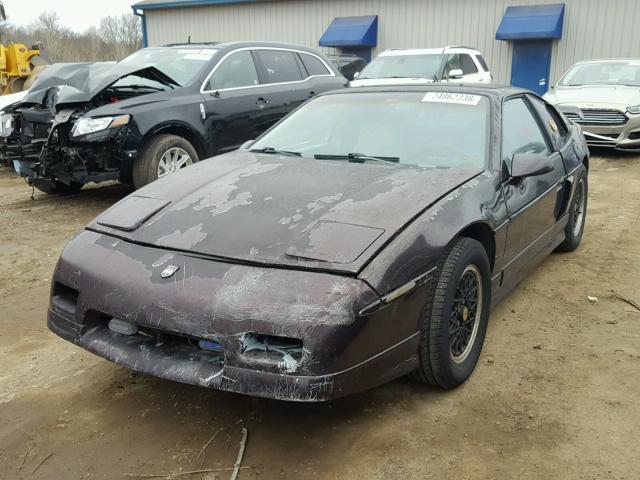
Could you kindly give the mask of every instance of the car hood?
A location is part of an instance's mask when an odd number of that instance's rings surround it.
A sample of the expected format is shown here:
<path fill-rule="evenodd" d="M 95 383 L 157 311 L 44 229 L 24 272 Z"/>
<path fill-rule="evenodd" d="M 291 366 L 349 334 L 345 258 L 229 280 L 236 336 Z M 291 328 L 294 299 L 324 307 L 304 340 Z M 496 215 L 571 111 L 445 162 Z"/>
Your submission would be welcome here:
<path fill-rule="evenodd" d="M 54 87 L 58 89 L 55 104 L 59 105 L 74 103 L 83 103 L 91 100 L 99 93 L 120 79 L 134 74 L 172 86 L 179 86 L 176 82 L 155 67 L 144 67 L 107 62 L 100 62 L 96 63 L 66 63 L 55 64 L 49 67 L 41 73 L 31 87 L 29 92 L 22 100 L 21 104 L 42 104 L 49 94 L 50 89 Z"/>
<path fill-rule="evenodd" d="M 481 169 L 448 169 L 349 163 L 345 161 L 324 161 L 236 151 L 197 164 L 154 182 L 119 202 L 92 222 L 87 228 L 142 244 L 245 262 L 356 273 L 377 251 L 418 214 L 449 192 L 480 173 Z"/>
<path fill-rule="evenodd" d="M 581 108 L 589 108 L 593 107 L 608 108 L 616 108 L 625 111 L 628 106 L 640 105 L 640 88 L 627 86 L 582 86 L 578 87 L 557 87 L 551 92 L 546 93 L 544 98 L 551 103 L 558 106 L 573 106 Z"/>

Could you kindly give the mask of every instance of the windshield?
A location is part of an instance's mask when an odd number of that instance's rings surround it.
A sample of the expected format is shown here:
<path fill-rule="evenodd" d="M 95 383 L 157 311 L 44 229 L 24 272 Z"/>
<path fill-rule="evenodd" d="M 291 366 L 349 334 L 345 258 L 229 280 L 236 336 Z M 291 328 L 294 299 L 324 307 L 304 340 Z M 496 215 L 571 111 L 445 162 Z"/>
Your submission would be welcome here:
<path fill-rule="evenodd" d="M 424 54 L 422 55 L 401 55 L 379 56 L 363 69 L 358 79 L 396 78 L 427 78 L 431 79 L 438 75 L 441 69 L 443 58 L 443 54 Z"/>
<path fill-rule="evenodd" d="M 123 59 L 119 63 L 127 65 L 131 65 L 143 67 L 153 66 L 175 81 L 182 86 L 189 84 L 208 64 L 217 49 L 213 48 L 186 48 L 182 49 L 170 48 L 153 48 L 140 50 Z"/>
<path fill-rule="evenodd" d="M 610 62 L 579 64 L 572 67 L 559 82 L 559 85 L 564 86 L 603 85 L 617 85 L 640 86 L 640 62 L 632 62 L 623 61 L 619 62 Z"/>
<path fill-rule="evenodd" d="M 339 94 L 318 97 L 299 108 L 250 146 L 251 150 L 273 153 L 298 154 L 304 157 L 348 161 L 360 160 L 364 162 L 373 161 L 362 156 L 377 157 L 391 168 L 404 164 L 428 167 L 484 167 L 487 148 L 489 110 L 488 100 L 484 96 L 441 92 L 369 92 L 365 93 Z"/>

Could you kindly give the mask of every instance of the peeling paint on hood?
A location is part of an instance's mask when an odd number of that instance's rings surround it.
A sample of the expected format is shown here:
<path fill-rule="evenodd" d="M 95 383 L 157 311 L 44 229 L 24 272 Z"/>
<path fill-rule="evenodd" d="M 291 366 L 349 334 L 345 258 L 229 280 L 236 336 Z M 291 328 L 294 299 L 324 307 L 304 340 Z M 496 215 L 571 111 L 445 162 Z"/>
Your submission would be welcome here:
<path fill-rule="evenodd" d="M 313 267 L 355 273 L 382 246 L 417 215 L 443 196 L 480 173 L 480 169 L 444 168 L 426 168 L 392 165 L 350 163 L 345 161 L 327 161 L 259 154 L 243 151 L 238 151 L 202 162 L 156 181 L 115 205 L 90 224 L 88 228 L 138 243 L 261 264 Z M 170 201 L 168 205 L 146 218 L 131 232 L 105 225 L 104 218 L 125 218 L 127 225 L 137 225 L 136 219 L 131 217 L 131 202 L 140 203 L 140 197 Z"/>

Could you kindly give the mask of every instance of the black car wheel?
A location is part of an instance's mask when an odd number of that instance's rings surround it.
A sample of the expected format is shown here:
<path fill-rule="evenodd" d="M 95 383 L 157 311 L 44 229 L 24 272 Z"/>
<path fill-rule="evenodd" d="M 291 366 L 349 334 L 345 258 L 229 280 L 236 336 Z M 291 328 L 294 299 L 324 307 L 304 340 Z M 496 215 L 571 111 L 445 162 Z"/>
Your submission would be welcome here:
<path fill-rule="evenodd" d="M 567 225 L 565 227 L 565 240 L 558 246 L 557 251 L 564 252 L 569 252 L 575 250 L 581 242 L 586 221 L 586 217 L 588 194 L 588 180 L 587 173 L 583 171 L 577 178 L 577 182 L 575 188 L 574 197 L 569 208 L 569 216 Z"/>
<path fill-rule="evenodd" d="M 79 191 L 85 184 L 77 182 L 72 182 L 69 184 L 65 184 L 56 180 L 52 180 L 52 185 L 34 185 L 35 188 L 42 192 L 49 194 L 67 195 L 75 193 Z"/>
<path fill-rule="evenodd" d="M 452 389 L 463 383 L 472 373 L 477 363 L 485 338 L 490 306 L 490 268 L 486 251 L 478 241 L 468 238 L 459 238 L 439 264 L 437 278 L 433 281 L 421 317 L 420 368 L 415 375 L 418 379 L 431 385 L 446 389 Z"/>
<path fill-rule="evenodd" d="M 153 137 L 143 149 L 140 155 L 133 164 L 133 181 L 136 189 L 140 188 L 157 179 L 186 167 L 198 161 L 198 156 L 196 151 L 192 145 L 184 138 L 170 134 L 163 134 Z"/>

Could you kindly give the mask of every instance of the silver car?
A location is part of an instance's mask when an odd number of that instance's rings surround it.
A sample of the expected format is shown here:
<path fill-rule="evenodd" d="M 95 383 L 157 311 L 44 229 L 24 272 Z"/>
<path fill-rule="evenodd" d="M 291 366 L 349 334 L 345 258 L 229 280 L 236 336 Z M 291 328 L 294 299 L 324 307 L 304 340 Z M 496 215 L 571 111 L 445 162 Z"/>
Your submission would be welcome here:
<path fill-rule="evenodd" d="M 591 146 L 609 147 L 624 150 L 640 150 L 640 59 L 620 59 L 616 60 L 594 60 L 575 63 L 550 91 L 544 95 L 545 99 L 558 108 L 570 120 L 582 126 L 587 142 Z"/>

